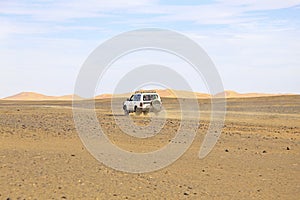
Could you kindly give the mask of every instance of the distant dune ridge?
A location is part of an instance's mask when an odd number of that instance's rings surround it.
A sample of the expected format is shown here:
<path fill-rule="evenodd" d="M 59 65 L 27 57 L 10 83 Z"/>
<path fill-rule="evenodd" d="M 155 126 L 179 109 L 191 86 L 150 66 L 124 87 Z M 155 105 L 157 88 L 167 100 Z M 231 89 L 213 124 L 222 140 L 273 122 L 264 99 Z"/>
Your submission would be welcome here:
<path fill-rule="evenodd" d="M 52 100 L 55 98 L 51 96 L 47 96 L 42 94 L 31 92 L 22 92 L 20 93 L 19 93 L 15 95 L 4 98 L 4 100 Z"/>
<path fill-rule="evenodd" d="M 21 100 L 34 101 L 55 100 L 72 100 L 73 96 L 74 95 L 54 96 L 49 96 L 33 92 L 22 92 L 15 95 L 4 98 L 1 100 Z M 203 99 L 212 97 L 210 94 L 204 93 L 195 92 L 178 90 L 166 89 L 158 89 L 160 90 L 156 90 L 159 95 L 164 98 L 176 98 L 176 96 L 183 98 L 203 98 Z M 213 96 L 216 97 L 222 97 L 225 95 L 226 98 L 242 98 L 257 97 L 270 96 L 291 95 L 295 95 L 293 94 L 278 94 L 256 93 L 239 93 L 234 91 L 228 90 L 227 90 L 223 92 L 225 93 L 220 93 Z M 123 94 L 103 94 L 95 96 L 95 99 L 105 99 L 114 97 L 119 98 L 129 98 L 132 93 L 125 93 Z M 83 99 L 81 98 L 77 96 L 76 99 Z"/>
<path fill-rule="evenodd" d="M 15 95 L 4 98 L 2 99 L 5 100 L 33 100 L 37 101 L 50 100 L 72 100 L 73 95 L 55 96 L 49 96 L 33 92 L 22 92 Z"/>
<path fill-rule="evenodd" d="M 289 95 L 295 95 L 293 94 L 277 94 L 261 93 L 240 93 L 230 90 L 225 90 L 224 93 L 220 93 L 213 96 L 216 97 L 221 97 L 225 96 L 227 98 L 240 98 L 255 97 L 259 97 L 272 96 Z"/>

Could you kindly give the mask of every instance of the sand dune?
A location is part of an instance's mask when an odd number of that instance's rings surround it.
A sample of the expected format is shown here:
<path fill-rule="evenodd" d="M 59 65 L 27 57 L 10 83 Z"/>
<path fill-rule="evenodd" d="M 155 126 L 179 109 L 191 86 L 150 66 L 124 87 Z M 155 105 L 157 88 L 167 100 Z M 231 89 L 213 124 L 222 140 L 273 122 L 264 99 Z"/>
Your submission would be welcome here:
<path fill-rule="evenodd" d="M 111 98 L 112 96 L 112 94 L 102 94 L 97 96 L 96 95 L 95 99 L 102 99 Z"/>
<path fill-rule="evenodd" d="M 226 90 L 222 93 L 216 94 L 215 97 L 221 97 L 225 96 L 227 98 L 242 98 L 259 97 L 275 96 L 288 95 L 294 95 L 292 94 L 278 94 L 262 93 L 239 93 L 235 91 L 230 90 Z"/>
<path fill-rule="evenodd" d="M 95 99 L 105 99 L 114 97 L 115 98 L 128 98 L 134 93 L 126 93 L 122 94 L 103 94 L 96 96 L 95 95 Z"/>
<path fill-rule="evenodd" d="M 4 98 L 4 100 L 54 100 L 54 97 L 52 96 L 47 96 L 42 94 L 31 92 L 22 92 L 20 93 L 19 93 L 15 95 Z"/>
<path fill-rule="evenodd" d="M 157 92 L 161 97 L 170 98 L 176 98 L 177 95 L 177 97 L 186 98 L 195 98 L 193 97 L 202 98 L 210 98 L 210 95 L 205 93 L 201 93 L 188 91 L 179 90 L 165 89 L 163 90 L 157 90 Z"/>
<path fill-rule="evenodd" d="M 53 100 L 72 100 L 73 95 L 56 96 L 49 96 L 33 92 L 22 92 L 15 95 L 4 98 L 2 99 L 5 100 L 32 100 L 36 101 Z"/>
<path fill-rule="evenodd" d="M 22 92 L 15 95 L 4 98 L 2 99 L 5 100 L 27 100 L 31 101 L 56 100 L 72 100 L 73 96 L 74 95 L 54 96 L 49 96 L 33 92 Z M 156 90 L 159 95 L 164 98 L 193 98 L 195 97 L 200 99 L 204 99 L 211 98 L 211 95 L 206 93 L 193 92 L 189 91 L 178 90 L 166 89 L 158 89 L 160 90 Z M 222 93 L 220 93 L 213 96 L 216 97 L 222 97 L 225 95 L 226 98 L 241 98 L 260 97 L 273 96 L 290 95 L 294 95 L 292 94 L 278 94 L 256 93 L 240 93 L 230 90 L 226 90 Z M 114 97 L 119 98 L 128 98 L 134 93 L 132 92 L 133 93 L 113 94 L 102 94 L 95 96 L 95 99 L 106 99 Z M 82 99 L 79 97 L 77 97 L 77 99 Z"/>

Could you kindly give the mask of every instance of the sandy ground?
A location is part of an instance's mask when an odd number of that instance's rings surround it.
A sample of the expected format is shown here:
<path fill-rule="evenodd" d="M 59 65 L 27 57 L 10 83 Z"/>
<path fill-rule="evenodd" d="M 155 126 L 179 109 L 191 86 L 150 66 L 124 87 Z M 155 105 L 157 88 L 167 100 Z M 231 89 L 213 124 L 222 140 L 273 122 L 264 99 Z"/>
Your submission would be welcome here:
<path fill-rule="evenodd" d="M 134 174 L 117 171 L 110 168 L 97 161 L 84 147 L 76 132 L 72 116 L 71 103 L 66 101 L 45 102 L 5 101 L 0 101 L 0 199 L 300 199 L 300 96 L 280 96 L 272 97 L 229 99 L 227 103 L 227 115 L 225 125 L 221 136 L 212 152 L 202 160 L 198 159 L 198 153 L 209 123 L 209 110 L 210 106 L 208 100 L 199 100 L 202 117 L 196 138 L 191 146 L 183 156 L 170 166 L 155 172 L 140 174 Z M 109 100 L 97 100 L 97 113 L 100 123 L 113 143 L 129 151 L 140 152 L 152 151 L 162 147 L 171 140 L 179 126 L 178 107 L 176 99 L 163 99 L 166 110 L 170 113 L 161 133 L 153 137 L 145 139 L 137 139 L 124 134 L 116 125 L 109 108 Z M 131 115 L 130 118 L 137 124 L 142 126 L 149 123 L 149 117 Z"/>

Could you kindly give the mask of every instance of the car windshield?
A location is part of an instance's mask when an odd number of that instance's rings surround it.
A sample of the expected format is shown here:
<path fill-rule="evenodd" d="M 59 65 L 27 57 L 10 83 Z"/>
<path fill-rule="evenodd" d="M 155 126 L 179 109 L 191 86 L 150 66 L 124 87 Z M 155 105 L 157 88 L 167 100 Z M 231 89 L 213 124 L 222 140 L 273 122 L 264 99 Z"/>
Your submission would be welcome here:
<path fill-rule="evenodd" d="M 143 100 L 146 101 L 150 101 L 154 100 L 158 98 L 157 94 L 145 94 L 147 95 L 143 95 Z"/>

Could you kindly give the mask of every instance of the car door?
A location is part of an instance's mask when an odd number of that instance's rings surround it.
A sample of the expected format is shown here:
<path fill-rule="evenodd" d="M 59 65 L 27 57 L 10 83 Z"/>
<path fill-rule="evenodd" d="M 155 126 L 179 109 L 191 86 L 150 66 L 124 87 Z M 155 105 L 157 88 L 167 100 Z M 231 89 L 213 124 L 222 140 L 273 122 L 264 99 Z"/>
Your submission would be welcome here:
<path fill-rule="evenodd" d="M 128 108 L 126 108 L 130 111 L 133 111 L 134 107 L 134 95 L 132 95 L 129 100 L 128 104 Z"/>
<path fill-rule="evenodd" d="M 133 110 L 134 108 L 134 107 L 139 105 L 141 97 L 141 94 L 135 94 L 134 97 L 133 106 Z"/>

